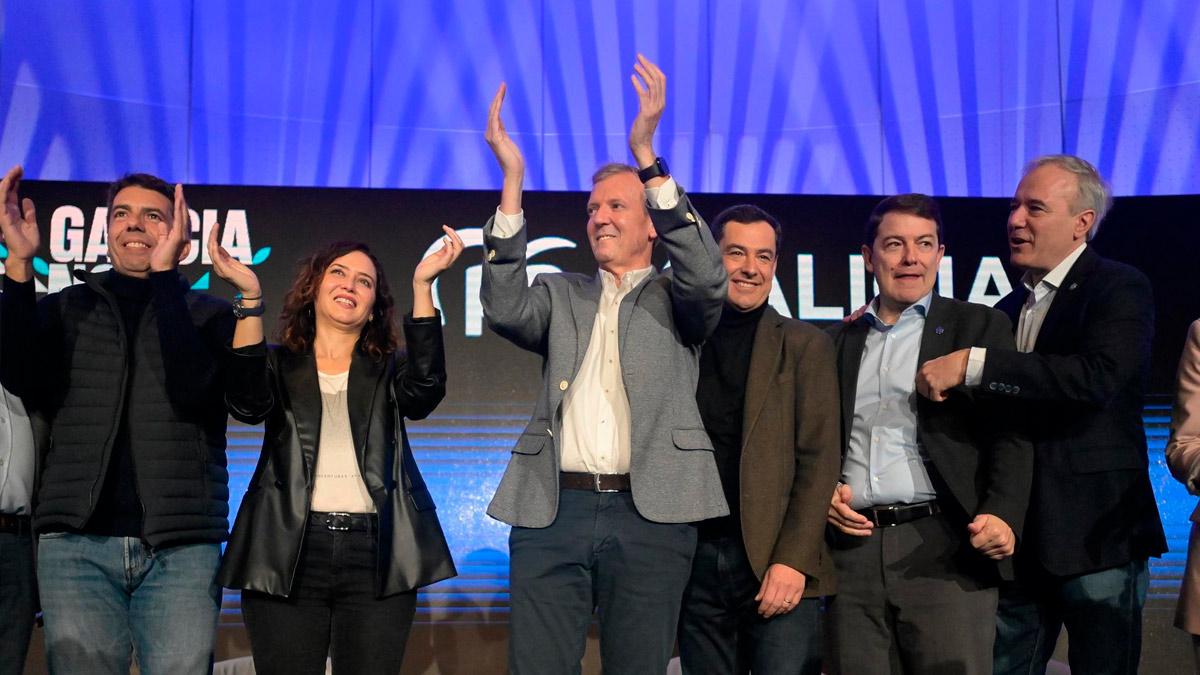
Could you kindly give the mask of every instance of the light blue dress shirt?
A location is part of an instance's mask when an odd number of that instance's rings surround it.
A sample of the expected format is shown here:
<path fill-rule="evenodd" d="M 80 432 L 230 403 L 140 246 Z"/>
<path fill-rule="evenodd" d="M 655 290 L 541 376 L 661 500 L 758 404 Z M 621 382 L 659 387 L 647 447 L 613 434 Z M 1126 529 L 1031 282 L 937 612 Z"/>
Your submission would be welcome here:
<path fill-rule="evenodd" d="M 918 503 L 935 499 L 936 495 L 926 465 L 927 457 L 920 446 L 918 435 L 917 398 L 915 379 L 925 318 L 931 302 L 932 292 L 904 310 L 894 325 L 885 324 L 877 314 L 878 298 L 871 304 L 865 316 L 871 324 L 864 347 L 858 377 L 851 434 L 843 463 L 842 482 L 850 486 L 853 493 L 851 508 L 858 509 L 874 506 Z"/>

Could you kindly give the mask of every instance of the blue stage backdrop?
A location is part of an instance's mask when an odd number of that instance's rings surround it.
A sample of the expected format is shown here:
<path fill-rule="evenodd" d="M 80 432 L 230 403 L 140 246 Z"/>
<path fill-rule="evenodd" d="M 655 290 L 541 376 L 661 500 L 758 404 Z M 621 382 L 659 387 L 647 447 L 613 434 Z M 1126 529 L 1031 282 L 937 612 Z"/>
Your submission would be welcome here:
<path fill-rule="evenodd" d="M 661 64 L 669 76 L 669 101 L 658 147 L 697 192 L 884 194 L 909 191 L 964 197 L 1012 195 L 1022 164 L 1038 154 L 1067 151 L 1093 161 L 1123 195 L 1197 194 L 1200 185 L 1200 4 L 1192 0 L 468 0 L 0 0 L 0 166 L 23 163 L 32 179 L 105 180 L 130 170 L 151 171 L 172 181 L 242 185 L 478 189 L 499 185 L 499 174 L 481 138 L 488 102 L 500 81 L 509 82 L 506 120 L 531 162 L 526 182 L 532 190 L 582 190 L 597 163 L 627 156 L 624 138 L 637 104 L 628 76 L 638 51 Z"/>
<path fill-rule="evenodd" d="M 193 251 L 181 269 L 195 287 L 228 298 L 233 292 L 214 275 L 202 243 L 215 222 L 223 223 L 223 244 L 260 274 L 271 317 L 276 316 L 298 259 L 327 241 L 351 236 L 369 242 L 384 264 L 402 311 L 412 307 L 408 279 L 416 263 L 438 239 L 442 222 L 458 227 L 470 249 L 437 284 L 436 293 L 444 314 L 449 377 L 447 398 L 431 418 L 409 428 L 415 453 L 433 493 L 462 575 L 422 594 L 421 611 L 442 621 L 500 621 L 507 609 L 507 527 L 485 516 L 485 509 L 532 407 L 540 380 L 540 361 L 486 330 L 478 298 L 482 259 L 480 227 L 498 204 L 496 191 L 435 191 L 223 186 L 188 187 Z M 1189 322 L 1200 315 L 1200 295 L 1195 294 L 1195 251 L 1200 250 L 1200 230 L 1193 225 L 1200 197 L 1131 197 L 1120 200 L 1093 243 L 1102 254 L 1136 265 L 1150 276 L 1155 291 L 1157 324 L 1150 389 L 1154 394 L 1146 414 L 1152 476 L 1173 552 L 1153 565 L 1155 606 L 1164 610 L 1176 593 L 1181 576 L 1189 513 L 1194 501 L 1168 474 L 1163 459 L 1174 370 Z M 839 319 L 874 293 L 860 257 L 863 225 L 878 197 L 836 196 L 692 194 L 698 209 L 707 217 L 739 201 L 754 201 L 781 218 L 785 231 L 772 304 L 784 314 L 821 323 Z M 105 184 L 33 181 L 22 184 L 22 195 L 35 199 L 43 245 L 35 266 L 39 291 L 57 290 L 72 282 L 73 271 L 105 269 Z M 943 295 L 992 304 L 1018 282 L 1007 266 L 1005 227 L 1007 198 L 942 198 L 947 250 L 938 287 Z M 537 192 L 526 194 L 525 205 L 530 232 L 530 273 L 563 270 L 590 272 L 596 268 L 585 235 L 585 193 Z M 262 447 L 262 429 L 232 424 L 229 435 L 232 509 L 235 514 Z M 239 621 L 236 595 L 231 595 L 227 621 Z M 0 273 L 6 252 L 0 247 Z"/>

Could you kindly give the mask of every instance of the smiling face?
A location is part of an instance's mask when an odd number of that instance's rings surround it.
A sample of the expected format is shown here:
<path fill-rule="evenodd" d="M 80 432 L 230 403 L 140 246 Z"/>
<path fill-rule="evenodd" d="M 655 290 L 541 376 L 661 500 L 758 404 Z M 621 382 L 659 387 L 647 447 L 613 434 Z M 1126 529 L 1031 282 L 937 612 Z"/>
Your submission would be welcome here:
<path fill-rule="evenodd" d="M 728 295 L 727 300 L 730 305 L 743 312 L 751 311 L 763 305 L 769 298 L 777 263 L 776 238 L 774 229 L 765 221 L 746 223 L 728 221 L 724 225 L 719 245 L 724 266 L 729 275 Z"/>
<path fill-rule="evenodd" d="M 1052 270 L 1064 259 L 1084 242 L 1095 217 L 1095 212 L 1090 209 L 1077 210 L 1075 204 L 1079 195 L 1078 178 L 1070 172 L 1052 164 L 1046 164 L 1031 171 L 1021 180 L 1010 206 L 1008 229 L 1011 263 L 1039 278 Z"/>
<path fill-rule="evenodd" d="M 138 186 L 130 186 L 120 190 L 114 198 L 108 218 L 107 242 L 109 259 L 115 271 L 127 276 L 143 278 L 148 277 L 150 270 L 151 250 L 156 244 L 159 230 L 173 226 L 173 205 L 170 199 L 156 191 Z"/>
<path fill-rule="evenodd" d="M 353 251 L 331 261 L 322 278 L 314 302 L 314 309 L 318 333 L 323 325 L 337 330 L 360 331 L 366 324 L 374 307 L 376 295 L 376 269 L 370 258 L 362 251 Z"/>
<path fill-rule="evenodd" d="M 587 233 L 597 264 L 618 278 L 628 271 L 650 267 L 654 240 L 657 236 L 645 205 L 644 187 L 634 173 L 622 172 L 608 177 L 595 184 L 589 199 Z"/>
<path fill-rule="evenodd" d="M 872 247 L 863 246 L 862 252 L 868 269 L 875 275 L 879 288 L 879 315 L 886 323 L 894 323 L 903 310 L 920 300 L 933 289 L 944 250 L 938 239 L 936 222 L 916 215 L 894 211 L 883 215 Z"/>

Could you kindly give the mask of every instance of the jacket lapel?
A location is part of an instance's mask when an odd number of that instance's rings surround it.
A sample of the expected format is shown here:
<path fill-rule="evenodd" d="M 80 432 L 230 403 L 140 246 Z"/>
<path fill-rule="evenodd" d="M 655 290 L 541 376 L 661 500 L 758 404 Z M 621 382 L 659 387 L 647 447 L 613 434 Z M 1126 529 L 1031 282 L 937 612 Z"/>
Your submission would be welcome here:
<path fill-rule="evenodd" d="M 363 476 L 367 475 L 365 468 L 365 449 L 369 439 L 369 428 L 372 412 L 375 408 L 375 398 L 381 389 L 378 385 L 384 370 L 384 362 L 375 360 L 364 354 L 356 347 L 352 356 L 348 377 L 347 401 L 350 425 L 357 461 Z"/>
<path fill-rule="evenodd" d="M 852 431 L 858 377 L 870 320 L 864 317 L 853 322 L 842 331 L 838 350 L 843 431 L 841 449 L 843 457 Z"/>
<path fill-rule="evenodd" d="M 625 353 L 626 337 L 630 327 L 632 312 L 637 303 L 640 296 L 657 275 L 656 271 L 652 267 L 650 273 L 622 299 L 618 313 L 618 353 Z"/>
<path fill-rule="evenodd" d="M 578 372 L 591 338 L 602 288 L 598 270 L 596 275 L 592 278 L 577 284 L 573 293 L 568 293 L 571 309 L 575 324 L 577 345 L 572 374 Z"/>
<path fill-rule="evenodd" d="M 1034 347 L 1035 353 L 1049 348 L 1047 340 L 1052 340 L 1059 334 L 1058 327 L 1066 311 L 1073 303 L 1079 288 L 1099 263 L 1099 257 L 1089 245 L 1081 254 L 1065 277 L 1042 321 Z"/>
<path fill-rule="evenodd" d="M 743 413 L 742 456 L 746 457 L 748 452 L 747 441 L 751 436 L 753 429 L 764 406 L 774 373 L 778 372 L 783 342 L 782 318 L 773 308 L 767 307 L 762 316 L 757 327 L 751 353 Z"/>
<path fill-rule="evenodd" d="M 945 327 L 945 321 L 950 318 L 946 300 L 936 294 L 932 296 L 930 306 L 925 319 L 918 356 L 918 367 L 931 359 L 939 357 L 948 353 L 947 345 L 952 336 L 953 332 Z"/>
<path fill-rule="evenodd" d="M 301 448 L 307 482 L 311 483 L 314 472 L 317 447 L 319 442 L 321 413 L 320 393 L 315 360 L 312 354 L 296 354 L 281 348 L 279 355 L 281 378 L 284 382 L 283 395 L 289 396 L 293 418 Z"/>

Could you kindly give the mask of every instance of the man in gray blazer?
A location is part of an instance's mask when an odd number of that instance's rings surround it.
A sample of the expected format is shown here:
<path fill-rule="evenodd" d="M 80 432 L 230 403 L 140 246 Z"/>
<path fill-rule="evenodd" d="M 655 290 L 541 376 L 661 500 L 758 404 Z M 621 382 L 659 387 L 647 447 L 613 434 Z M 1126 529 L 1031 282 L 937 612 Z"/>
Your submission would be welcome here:
<path fill-rule="evenodd" d="M 485 260 L 481 299 L 488 325 L 506 340 L 543 356 L 543 385 L 531 420 L 514 448 L 510 463 L 487 513 L 510 525 L 510 671 L 516 675 L 578 673 L 592 611 L 600 608 L 602 658 L 606 673 L 664 673 L 672 651 L 682 595 L 696 547 L 695 521 L 728 514 L 710 443 L 695 402 L 700 346 L 719 321 L 727 277 L 710 232 L 654 153 L 651 140 L 665 103 L 665 77 L 655 65 L 639 55 L 634 82 L 641 103 L 628 140 L 639 167 L 609 164 L 595 172 L 588 210 L 587 236 L 600 270 L 596 275 L 541 274 L 529 285 L 525 265 L 527 237 L 520 202 L 524 161 L 499 117 L 505 89 L 502 84 L 491 107 L 486 138 L 505 174 L 499 210 L 484 228 Z M 655 240 L 665 246 L 672 268 L 660 274 L 650 264 Z"/>

